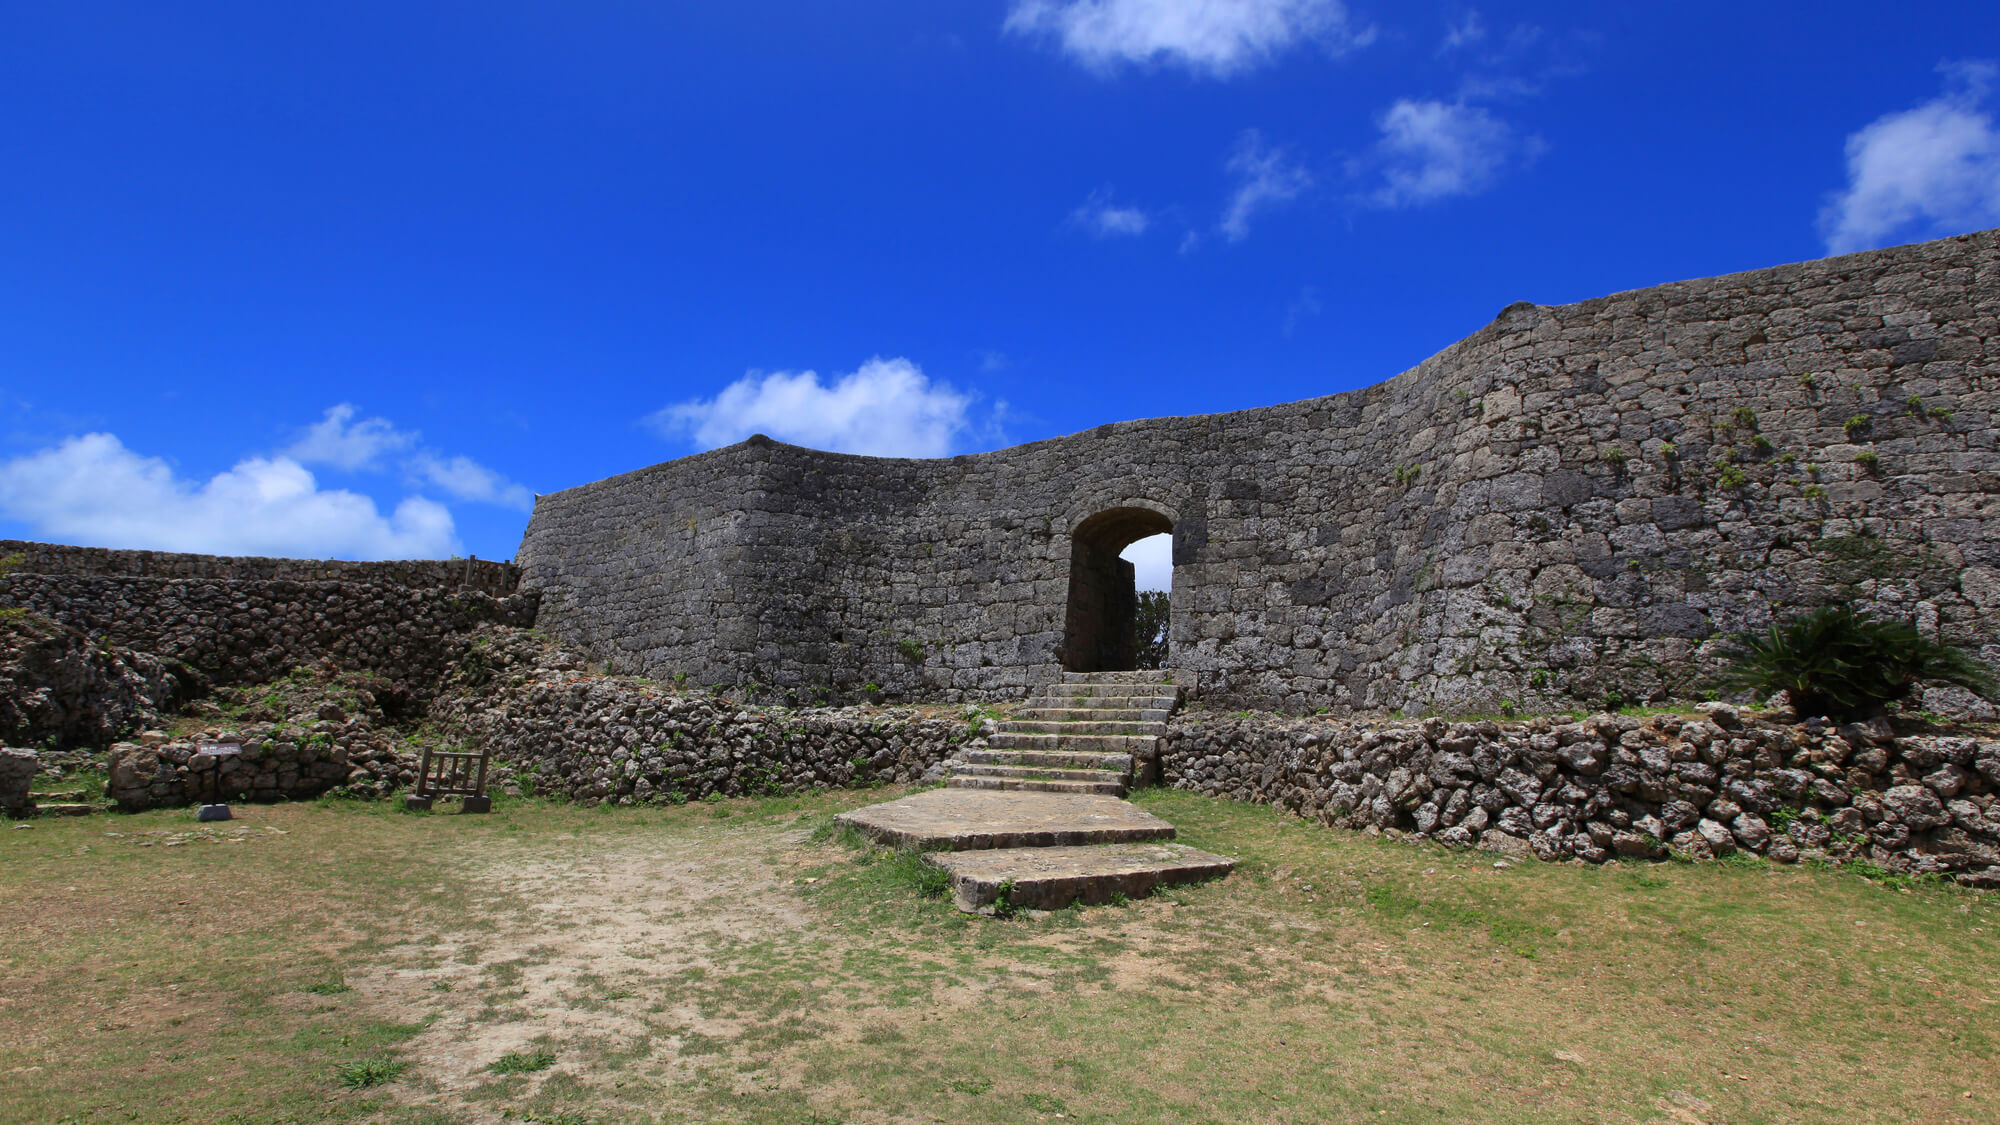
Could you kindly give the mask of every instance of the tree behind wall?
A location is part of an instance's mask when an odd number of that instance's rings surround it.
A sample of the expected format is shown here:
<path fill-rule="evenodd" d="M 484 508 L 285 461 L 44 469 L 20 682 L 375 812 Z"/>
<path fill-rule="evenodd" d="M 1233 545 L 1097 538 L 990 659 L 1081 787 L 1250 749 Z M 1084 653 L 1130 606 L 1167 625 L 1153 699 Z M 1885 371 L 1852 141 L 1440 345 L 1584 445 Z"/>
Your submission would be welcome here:
<path fill-rule="evenodd" d="M 1169 592 L 1147 590 L 1138 592 L 1135 628 L 1137 639 L 1136 669 L 1157 669 L 1163 666 L 1169 654 L 1169 640 L 1170 609 Z"/>

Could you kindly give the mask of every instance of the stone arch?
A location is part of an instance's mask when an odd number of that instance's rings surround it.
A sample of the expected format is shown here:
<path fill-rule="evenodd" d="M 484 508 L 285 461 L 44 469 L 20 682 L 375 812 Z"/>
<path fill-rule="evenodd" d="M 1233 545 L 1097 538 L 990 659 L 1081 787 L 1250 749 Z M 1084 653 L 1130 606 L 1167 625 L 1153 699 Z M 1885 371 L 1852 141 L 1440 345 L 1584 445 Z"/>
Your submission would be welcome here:
<path fill-rule="evenodd" d="M 1119 554 L 1138 539 L 1173 531 L 1173 519 L 1158 510 L 1133 504 L 1105 509 L 1078 522 L 1071 533 L 1070 567 L 1063 643 L 1058 655 L 1064 671 L 1078 672 L 1131 670 L 1136 660 L 1135 614 L 1137 601 L 1133 566 Z"/>

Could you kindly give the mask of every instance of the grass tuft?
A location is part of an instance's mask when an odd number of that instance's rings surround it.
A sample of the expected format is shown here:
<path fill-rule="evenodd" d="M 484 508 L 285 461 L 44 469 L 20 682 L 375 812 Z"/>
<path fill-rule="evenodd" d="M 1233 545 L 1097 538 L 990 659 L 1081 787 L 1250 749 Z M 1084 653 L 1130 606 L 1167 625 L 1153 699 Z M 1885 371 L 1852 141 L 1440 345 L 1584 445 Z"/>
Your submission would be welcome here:
<path fill-rule="evenodd" d="M 401 1075 L 408 1068 L 406 1062 L 383 1056 L 379 1056 L 342 1064 L 336 1070 L 336 1078 L 343 1087 L 354 1089 L 370 1088 L 390 1082 Z"/>
<path fill-rule="evenodd" d="M 487 1068 L 490 1072 L 507 1075 L 535 1073 L 547 1069 L 555 1063 L 556 1058 L 554 1054 L 543 1049 L 529 1052 L 507 1052 Z"/>

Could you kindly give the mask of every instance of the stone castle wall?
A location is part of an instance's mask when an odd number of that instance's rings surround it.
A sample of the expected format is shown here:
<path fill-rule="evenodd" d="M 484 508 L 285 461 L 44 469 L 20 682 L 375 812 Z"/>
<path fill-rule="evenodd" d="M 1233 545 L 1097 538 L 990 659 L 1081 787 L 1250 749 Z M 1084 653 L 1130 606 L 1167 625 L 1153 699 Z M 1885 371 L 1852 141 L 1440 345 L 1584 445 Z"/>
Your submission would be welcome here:
<path fill-rule="evenodd" d="M 222 557 L 139 551 L 116 551 L 0 540 L 0 605 L 25 609 L 100 642 L 170 661 L 214 683 L 258 683 L 282 676 L 297 666 L 330 659 L 350 670 L 373 672 L 420 695 L 442 671 L 448 638 L 488 622 L 528 626 L 534 622 L 536 597 L 518 592 L 519 570 L 511 565 L 467 560 L 369 563 Z"/>
<path fill-rule="evenodd" d="M 788 692 L 801 701 L 869 694 L 952 699 L 1022 697 L 1054 674 L 1063 652 L 1072 563 L 1104 552 L 1076 535 L 1121 508 L 1173 525 L 1173 665 L 1195 672 L 1212 702 L 1294 711 L 1546 709 L 1697 693 L 1718 637 L 1830 599 L 1859 602 L 2000 657 L 2000 453 L 1992 423 L 2000 365 L 2000 231 L 1957 238 L 1631 292 L 1564 306 L 1510 305 L 1494 323 L 1403 374 L 1361 391 L 1231 414 L 1128 422 L 996 452 L 936 460 L 876 459 L 818 452 L 758 439 L 539 498 L 522 547 L 523 588 L 542 595 L 540 626 L 621 671 Z"/>

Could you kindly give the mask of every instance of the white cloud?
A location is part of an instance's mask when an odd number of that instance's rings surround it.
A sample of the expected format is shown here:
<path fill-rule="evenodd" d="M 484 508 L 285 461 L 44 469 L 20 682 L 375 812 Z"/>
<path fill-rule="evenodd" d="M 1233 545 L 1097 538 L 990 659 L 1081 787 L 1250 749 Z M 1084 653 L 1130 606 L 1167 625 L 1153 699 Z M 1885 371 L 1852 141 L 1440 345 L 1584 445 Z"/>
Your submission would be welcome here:
<path fill-rule="evenodd" d="M 1137 207 L 1117 205 L 1111 201 L 1110 192 L 1101 190 L 1093 193 L 1087 201 L 1070 214 L 1070 222 L 1099 238 L 1143 235 L 1152 221 L 1146 212 Z"/>
<path fill-rule="evenodd" d="M 1053 37 L 1067 53 L 1093 69 L 1107 71 L 1122 63 L 1170 62 L 1218 78 L 1260 65 L 1301 41 L 1316 41 L 1334 55 L 1366 45 L 1375 36 L 1372 27 L 1354 28 L 1341 0 L 1015 0 L 1003 27 L 1008 31 L 1037 38 Z"/>
<path fill-rule="evenodd" d="M 528 511 L 533 508 L 533 496 L 525 487 L 509 481 L 499 474 L 464 456 L 445 458 L 429 452 L 420 452 L 405 463 L 405 470 L 417 480 L 435 487 L 457 500 L 488 503 Z"/>
<path fill-rule="evenodd" d="M 1461 17 L 1448 21 L 1446 33 L 1438 50 L 1439 56 L 1474 45 L 1485 39 L 1486 31 L 1482 18 L 1477 10 L 1467 10 Z"/>
<path fill-rule="evenodd" d="M 711 399 L 698 399 L 669 406 L 648 417 L 647 422 L 668 436 L 686 436 L 702 449 L 712 449 L 761 433 L 783 441 L 831 451 L 894 457 L 940 457 L 950 455 L 972 428 L 970 412 L 975 396 L 932 381 L 909 359 L 873 357 L 854 371 L 823 385 L 816 371 L 749 373 Z"/>
<path fill-rule="evenodd" d="M 1170 590 L 1172 585 L 1172 535 L 1160 534 L 1140 539 L 1121 551 L 1120 557 L 1132 563 L 1135 569 L 1135 585 L 1138 590 Z"/>
<path fill-rule="evenodd" d="M 202 483 L 180 478 L 165 461 L 130 451 L 111 433 L 93 433 L 65 440 L 57 446 L 0 463 L 0 514 L 28 525 L 38 535 L 74 544 L 220 554 L 377 559 L 446 557 L 460 549 L 451 515 L 440 503 L 418 497 L 405 498 L 388 517 L 379 513 L 373 500 L 353 492 L 321 489 L 310 471 L 291 456 L 248 458 Z"/>
<path fill-rule="evenodd" d="M 1887 114 L 1846 138 L 1848 187 L 1831 198 L 1821 212 L 1818 225 L 1831 253 L 1846 253 L 1912 238 L 1933 237 L 2000 225 L 2000 129 L 1982 106 L 1999 70 L 1991 61 L 1943 64 L 1946 86 L 1940 97 L 1909 110 Z"/>
<path fill-rule="evenodd" d="M 293 445 L 284 451 L 284 455 L 304 464 L 328 464 L 350 472 L 379 468 L 382 460 L 389 455 L 400 453 L 417 445 L 421 435 L 412 431 L 399 431 L 385 419 L 377 417 L 351 422 L 358 410 L 351 404 L 341 403 L 327 409 L 321 421 L 310 426 Z"/>
<path fill-rule="evenodd" d="M 1283 324 L 1283 335 L 1288 338 L 1292 336 L 1299 325 L 1306 320 L 1318 317 L 1323 310 L 1318 289 L 1314 286 L 1308 285 L 1302 288 L 1298 296 L 1288 304 Z"/>
<path fill-rule="evenodd" d="M 433 486 L 454 499 L 531 510 L 534 497 L 528 490 L 466 456 L 446 456 L 423 445 L 420 432 L 400 430 L 383 417 L 354 420 L 358 408 L 347 402 L 328 408 L 320 421 L 310 426 L 280 455 L 304 465 L 323 464 L 350 472 L 383 471 L 392 459 L 411 483 Z"/>
<path fill-rule="evenodd" d="M 1240 242 L 1249 235 L 1249 220 L 1257 211 L 1292 200 L 1313 184 L 1310 174 L 1293 163 L 1283 150 L 1265 144 L 1259 131 L 1253 129 L 1244 131 L 1225 167 L 1238 180 L 1218 227 L 1229 242 Z"/>
<path fill-rule="evenodd" d="M 1382 136 L 1368 160 L 1355 163 L 1354 169 L 1379 168 L 1382 183 L 1365 200 L 1377 207 L 1398 208 L 1435 202 L 1453 196 L 1476 194 L 1490 185 L 1511 161 L 1531 159 L 1544 147 L 1538 138 L 1520 136 L 1513 128 L 1480 106 L 1431 100 L 1400 99 L 1377 120 Z"/>

